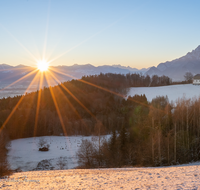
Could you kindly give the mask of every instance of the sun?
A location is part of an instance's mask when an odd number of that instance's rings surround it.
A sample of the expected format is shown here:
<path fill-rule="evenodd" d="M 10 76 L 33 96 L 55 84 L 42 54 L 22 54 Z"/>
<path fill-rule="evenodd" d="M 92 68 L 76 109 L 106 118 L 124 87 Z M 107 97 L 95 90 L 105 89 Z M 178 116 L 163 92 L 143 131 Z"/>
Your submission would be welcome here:
<path fill-rule="evenodd" d="M 46 60 L 41 60 L 37 62 L 37 66 L 38 68 L 41 72 L 46 71 L 48 70 L 49 64 Z"/>

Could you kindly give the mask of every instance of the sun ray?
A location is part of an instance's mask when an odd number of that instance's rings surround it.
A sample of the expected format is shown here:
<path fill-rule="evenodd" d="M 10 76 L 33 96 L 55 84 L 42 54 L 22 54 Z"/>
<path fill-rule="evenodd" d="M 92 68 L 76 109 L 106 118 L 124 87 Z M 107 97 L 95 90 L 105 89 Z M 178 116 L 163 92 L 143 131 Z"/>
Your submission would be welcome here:
<path fill-rule="evenodd" d="M 54 52 L 58 46 L 60 42 L 61 40 L 62 42 L 62 37 L 58 37 L 61 39 L 57 40 L 57 41 L 54 45 L 52 49 L 50 50 L 48 50 L 48 54 L 46 54 L 46 59 L 49 60 L 50 60 L 51 57 Z"/>
<path fill-rule="evenodd" d="M 18 107 L 21 103 L 25 96 L 23 95 L 17 103 L 7 118 L 4 122 L 0 129 L 0 135 L 2 131 L 3 130 L 10 119 L 15 112 Z M 29 89 L 35 81 L 37 79 L 38 73 L 37 73 L 34 78 L 29 85 L 26 90 L 27 93 Z"/>
<path fill-rule="evenodd" d="M 31 72 L 22 77 L 9 85 L 1 89 L 0 92 L 10 87 L 24 79 L 38 71 L 38 69 L 36 69 Z"/>
<path fill-rule="evenodd" d="M 40 81 L 38 95 L 37 103 L 36 110 L 35 122 L 34 127 L 34 138 L 36 136 L 37 130 L 38 119 L 40 106 L 41 99 L 41 95 L 43 82 L 43 72 L 40 72 Z"/>
<path fill-rule="evenodd" d="M 79 43 L 68 50 L 62 53 L 53 59 L 49 61 L 50 63 L 58 59 L 66 54 L 72 50 L 76 48 L 85 43 L 99 34 L 103 32 L 109 28 L 115 25 L 116 24 L 126 16 L 124 16 L 119 19 L 110 24 L 97 32 L 92 35 Z"/>
<path fill-rule="evenodd" d="M 53 68 L 55 69 L 51 68 L 52 71 L 53 69 L 53 71 L 69 77 L 73 79 L 79 80 L 80 81 L 91 86 L 98 88 L 107 92 L 111 93 L 120 97 L 125 98 L 126 96 L 115 92 L 100 86 L 94 84 L 83 80 L 81 79 L 79 79 L 70 75 L 67 74 L 57 70 L 58 69 Z"/>
<path fill-rule="evenodd" d="M 115 25 L 119 22 L 126 18 L 127 17 L 133 12 L 131 11 L 128 12 L 124 15 L 113 22 L 106 26 L 102 29 L 90 36 L 76 45 L 67 50 L 51 60 L 48 62 L 50 63 L 58 59 L 66 54 L 72 50 L 76 48 L 85 43 L 91 39 L 105 31 L 111 27 Z M 144 2 L 141 6 L 145 5 L 145 4 Z M 139 6 L 135 8 L 141 7 Z"/>
<path fill-rule="evenodd" d="M 54 103 L 54 105 L 56 109 L 60 122 L 65 136 L 68 144 L 70 144 L 69 139 L 66 137 L 68 136 L 67 133 L 63 119 L 59 108 L 58 105 L 58 104 L 55 97 L 52 87 L 50 85 L 49 89 Z M 49 75 L 46 73 L 44 73 L 44 76 L 48 78 L 45 80 L 49 81 L 48 79 Z M 71 147 L 70 149 L 70 154 L 73 155 L 72 152 L 74 152 L 74 149 L 73 151 Z"/>
<path fill-rule="evenodd" d="M 67 135 L 67 131 L 66 131 L 64 123 L 59 109 L 55 96 L 51 86 L 50 86 L 49 82 L 49 78 L 48 77 L 50 76 L 45 73 L 46 80 L 49 86 L 49 89 L 54 103 L 56 110 L 58 114 L 59 120 L 60 118 L 61 125 L 63 129 L 63 131 L 65 135 L 66 137 Z"/>
<path fill-rule="evenodd" d="M 48 4 L 47 16 L 47 20 L 45 34 L 44 45 L 43 50 L 43 54 L 42 59 L 44 60 L 45 59 L 46 51 L 47 40 L 48 34 L 49 21 L 50 13 L 50 2 L 51 4 L 50 0 Z"/>
<path fill-rule="evenodd" d="M 12 71 L 23 70 L 25 72 L 30 72 L 30 71 L 34 69 L 32 68 L 31 68 L 24 66 L 26 67 L 14 68 L 4 69 L 0 69 L 0 72 L 5 71 Z M 18 76 L 20 74 L 16 74 L 11 76 L 5 77 L 2 79 L 0 81 L 4 81 Z"/>
<path fill-rule="evenodd" d="M 94 84 L 81 79 L 79 79 L 70 75 L 57 70 L 58 69 L 53 68 L 49 69 L 55 72 L 56 72 L 65 76 L 67 76 L 73 79 L 79 80 L 79 81 L 89 85 L 100 89 L 115 95 L 120 97 L 122 98 L 126 98 L 126 96 L 115 92 L 111 90 L 105 88 Z M 144 106 L 150 108 L 155 109 L 153 110 L 158 110 L 162 112 L 164 110 L 162 110 L 158 108 L 153 107 L 153 108 L 148 105 L 150 104 L 146 104 L 136 100 L 130 97 L 129 100 Z"/>
<path fill-rule="evenodd" d="M 99 122 L 103 125 L 101 121 L 97 119 L 95 115 L 88 109 L 87 108 L 85 105 L 80 102 L 81 101 L 77 99 L 75 95 L 73 95 L 73 93 L 67 88 L 55 77 L 51 71 L 49 71 L 49 74 L 58 82 L 56 83 L 60 83 L 61 87 L 67 92 L 68 92 L 75 101 L 87 112 L 94 118 L 96 122 Z M 64 94 L 62 91 L 63 97 L 64 96 L 67 100 L 67 101 L 73 109 L 75 109 L 73 105 L 72 105 L 68 99 Z M 76 112 L 78 111 L 75 111 L 80 119 L 82 119 L 81 116 Z M 86 124 L 84 123 L 83 124 L 86 128 Z M 61 89 L 59 90 L 63 91 Z"/>
<path fill-rule="evenodd" d="M 26 96 L 24 96 L 23 102 L 27 102 L 28 97 L 31 96 L 31 98 L 28 102 L 30 108 L 32 108 L 34 102 L 34 98 L 36 95 L 36 93 L 32 92 L 34 93 L 34 97 L 33 94 L 29 94 L 31 95 L 24 93 Z M 25 130 L 28 119 L 29 121 L 30 112 L 31 114 L 31 109 L 28 109 L 26 112 L 27 117 L 23 118 L 23 123 L 26 125 L 23 125 L 21 130 L 19 131 L 23 132 Z M 30 87 L 34 84 L 37 83 L 39 84 L 40 77 L 39 76 L 39 72 L 38 72 L 36 77 L 31 86 Z M 23 134 L 22 132 L 21 135 Z"/>
<path fill-rule="evenodd" d="M 36 61 L 37 60 L 35 56 L 20 42 L 11 32 L 7 30 L 5 26 L 3 26 L 0 22 L 0 26 L 14 39 L 27 53 Z"/>
<path fill-rule="evenodd" d="M 4 69 L 0 69 L 0 71 L 13 71 L 23 69 L 27 69 L 28 71 L 28 67 L 24 66 L 26 67 L 17 68 L 13 67 L 15 68 Z M 30 68 L 29 69 L 30 71 Z"/>
<path fill-rule="evenodd" d="M 65 95 L 60 86 L 59 87 L 59 91 L 62 95 L 67 103 L 69 104 L 71 108 L 81 121 L 82 118 L 83 119 L 80 115 L 72 104 L 69 100 Z M 82 122 L 85 127 L 87 127 L 87 126 L 83 120 Z"/>
<path fill-rule="evenodd" d="M 96 121 L 98 119 L 83 105 L 70 91 L 61 83 L 60 82 L 53 74 L 50 70 L 49 73 L 52 77 L 53 78 L 58 82 L 56 83 L 60 83 L 61 87 L 72 96 L 75 100 L 76 101 L 80 104 L 82 108 L 86 110 Z M 66 96 L 65 95 L 61 89 L 60 87 L 59 89 L 60 91 L 63 96 L 72 109 L 76 114 L 79 118 L 80 119 L 82 119 L 78 112 L 77 111 Z M 84 123 L 83 121 L 83 125 L 86 127 L 85 121 Z"/>
<path fill-rule="evenodd" d="M 69 104 L 72 109 L 80 119 L 82 119 L 78 112 L 76 110 L 67 97 L 66 97 L 60 87 L 59 90 L 65 99 Z M 55 82 L 56 80 L 59 85 L 60 81 L 55 77 L 51 71 L 48 71 L 48 75 L 49 73 L 53 79 L 54 77 Z M 62 84 L 61 85 L 62 87 Z"/>
<path fill-rule="evenodd" d="M 2 81 L 5 81 L 9 79 L 11 79 L 15 77 L 18 77 L 19 75 L 18 73 L 17 74 L 12 74 L 12 76 L 7 76 L 7 77 L 5 77 L 0 80 L 2 82 Z M 27 69 L 26 70 L 24 69 L 24 72 L 29 72 L 34 69 Z M 15 68 L 15 69 L 12 69 L 13 72 L 14 70 L 20 70 L 21 68 Z M 6 70 L 2 70 L 2 71 L 6 71 Z M 9 69 L 8 69 L 9 70 Z M 0 70 L 1 71 L 1 70 Z"/>
<path fill-rule="evenodd" d="M 56 77 L 55 77 L 51 71 L 49 71 L 50 75 L 59 83 L 60 83 L 60 84 L 64 90 L 70 94 L 74 100 L 78 102 L 81 106 L 81 107 L 87 111 L 94 119 L 95 117 L 95 120 L 97 120 L 95 116 L 93 116 L 95 115 L 91 113 L 90 110 L 87 109 L 76 97 L 76 96 L 72 94 L 69 90 L 70 89 L 68 89 L 61 83 L 60 82 Z"/>
<path fill-rule="evenodd" d="M 53 70 L 52 71 L 60 74 L 66 76 L 71 77 L 69 78 L 79 80 L 78 78 L 68 74 L 64 73 L 60 71 L 54 67 L 55 68 L 51 67 L 50 66 L 49 70 Z"/>

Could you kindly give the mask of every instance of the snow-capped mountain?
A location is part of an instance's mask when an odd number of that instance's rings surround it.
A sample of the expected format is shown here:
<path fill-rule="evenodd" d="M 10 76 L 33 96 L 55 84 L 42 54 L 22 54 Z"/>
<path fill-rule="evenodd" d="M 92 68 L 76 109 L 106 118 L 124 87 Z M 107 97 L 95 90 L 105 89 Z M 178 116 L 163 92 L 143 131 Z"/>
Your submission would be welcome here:
<path fill-rule="evenodd" d="M 156 67 L 152 67 L 144 74 L 147 74 L 151 76 L 155 74 L 160 76 L 163 75 L 169 76 L 171 78 L 175 81 L 177 81 L 184 80 L 184 76 L 186 72 L 190 72 L 195 75 L 200 73 L 200 47 L 199 45 L 196 49 L 191 52 L 188 53 L 184 56 L 174 60 L 165 62 L 166 63 L 161 63 Z"/>

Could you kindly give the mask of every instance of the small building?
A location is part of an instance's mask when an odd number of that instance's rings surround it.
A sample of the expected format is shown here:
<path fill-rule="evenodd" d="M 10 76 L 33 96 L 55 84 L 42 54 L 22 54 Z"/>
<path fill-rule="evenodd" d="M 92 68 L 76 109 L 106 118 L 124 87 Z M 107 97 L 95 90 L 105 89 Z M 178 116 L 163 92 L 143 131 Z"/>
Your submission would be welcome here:
<path fill-rule="evenodd" d="M 193 79 L 193 85 L 200 85 L 200 74 L 198 74 L 194 76 Z"/>

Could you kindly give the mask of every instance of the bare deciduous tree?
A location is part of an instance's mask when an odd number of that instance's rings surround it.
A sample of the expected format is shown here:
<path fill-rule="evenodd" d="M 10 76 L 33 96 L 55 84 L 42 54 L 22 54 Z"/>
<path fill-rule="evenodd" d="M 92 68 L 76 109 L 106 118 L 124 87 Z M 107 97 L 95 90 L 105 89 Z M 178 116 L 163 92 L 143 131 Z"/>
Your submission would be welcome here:
<path fill-rule="evenodd" d="M 185 81 L 190 82 L 192 82 L 193 76 L 194 75 L 190 72 L 186 72 L 184 76 L 185 80 Z"/>
<path fill-rule="evenodd" d="M 67 169 L 67 159 L 64 157 L 60 157 L 57 162 L 57 166 L 58 165 L 60 170 Z"/>
<path fill-rule="evenodd" d="M 77 153 L 78 161 L 79 165 L 82 166 L 86 167 L 87 168 L 91 168 L 95 166 L 95 162 L 94 157 L 95 152 L 96 152 L 94 147 L 92 143 L 93 142 L 91 142 L 86 139 L 87 140 L 82 140 L 82 143 Z"/>

